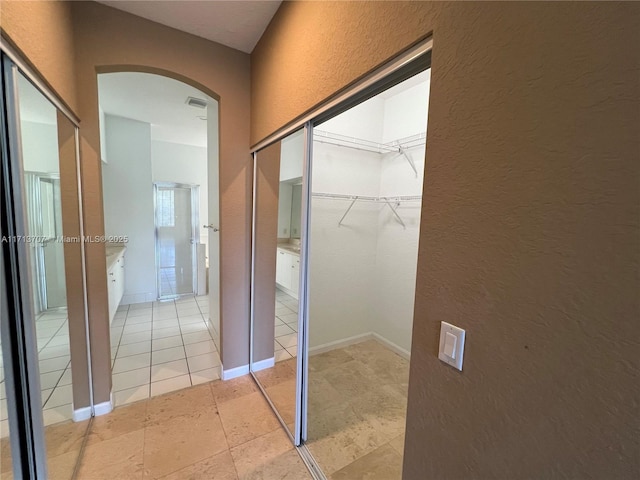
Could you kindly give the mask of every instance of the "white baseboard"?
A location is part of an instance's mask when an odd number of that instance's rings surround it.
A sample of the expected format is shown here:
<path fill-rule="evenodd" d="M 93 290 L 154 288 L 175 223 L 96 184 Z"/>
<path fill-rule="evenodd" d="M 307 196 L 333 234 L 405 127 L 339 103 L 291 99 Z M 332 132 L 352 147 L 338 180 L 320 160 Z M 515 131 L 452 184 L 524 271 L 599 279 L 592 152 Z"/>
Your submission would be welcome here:
<path fill-rule="evenodd" d="M 410 352 L 395 344 L 375 332 L 371 334 L 374 338 L 376 340 L 384 345 L 395 353 L 409 361 L 411 356 Z"/>
<path fill-rule="evenodd" d="M 273 367 L 275 364 L 275 357 L 271 357 L 257 362 L 252 363 L 252 371 L 256 372 L 265 369 Z"/>
<path fill-rule="evenodd" d="M 94 412 L 95 416 L 99 416 L 107 414 L 113 411 L 114 406 L 113 391 L 110 395 L 110 400 L 103 402 L 94 405 Z"/>
<path fill-rule="evenodd" d="M 339 348 L 342 348 L 368 340 L 373 339 L 373 334 L 370 332 L 338 340 L 317 346 L 309 349 L 309 354 L 312 355 L 323 353 Z"/>
<path fill-rule="evenodd" d="M 94 407 L 95 416 L 99 416 L 110 413 L 113 409 L 113 391 L 110 396 L 110 400 L 108 401 L 97 404 Z M 82 421 L 87 420 L 91 417 L 91 408 L 92 407 L 88 406 L 77 409 L 73 409 L 72 418 L 74 422 L 78 422 Z"/>
<path fill-rule="evenodd" d="M 249 364 L 225 370 L 222 364 L 220 367 L 221 372 L 220 376 L 223 381 L 229 380 L 235 378 L 245 375 L 249 373 Z"/>
<path fill-rule="evenodd" d="M 120 303 L 122 305 L 127 305 L 131 304 L 152 302 L 157 300 L 157 294 L 154 292 L 145 292 L 147 293 L 128 294 L 124 294 Z"/>
<path fill-rule="evenodd" d="M 298 300 L 298 294 L 291 290 L 277 283 L 276 285 L 277 289 Z"/>
<path fill-rule="evenodd" d="M 327 352 L 335 349 L 342 348 L 372 339 L 377 341 L 397 354 L 405 359 L 410 360 L 410 352 L 404 349 L 383 337 L 377 333 L 373 332 L 369 332 L 367 333 L 358 335 L 344 339 L 342 339 L 317 346 L 309 349 L 309 354 L 313 355 Z"/>
<path fill-rule="evenodd" d="M 87 420 L 92 417 L 91 416 L 91 408 L 92 407 L 88 406 L 87 407 L 83 407 L 78 409 L 74 409 L 72 415 L 72 419 L 74 422 L 78 422 L 82 421 Z"/>

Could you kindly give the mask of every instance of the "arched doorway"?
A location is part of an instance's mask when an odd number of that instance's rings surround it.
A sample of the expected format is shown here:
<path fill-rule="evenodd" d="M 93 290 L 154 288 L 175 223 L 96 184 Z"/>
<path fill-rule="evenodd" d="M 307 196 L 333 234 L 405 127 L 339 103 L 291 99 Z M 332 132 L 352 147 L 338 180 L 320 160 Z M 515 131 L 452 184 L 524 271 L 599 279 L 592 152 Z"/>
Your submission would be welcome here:
<path fill-rule="evenodd" d="M 220 352 L 219 163 L 219 111 L 217 94 L 168 73 L 123 69 L 102 69 L 98 76 L 103 199 L 107 250 L 107 267 L 112 358 L 113 391 L 116 406 L 219 378 Z"/>

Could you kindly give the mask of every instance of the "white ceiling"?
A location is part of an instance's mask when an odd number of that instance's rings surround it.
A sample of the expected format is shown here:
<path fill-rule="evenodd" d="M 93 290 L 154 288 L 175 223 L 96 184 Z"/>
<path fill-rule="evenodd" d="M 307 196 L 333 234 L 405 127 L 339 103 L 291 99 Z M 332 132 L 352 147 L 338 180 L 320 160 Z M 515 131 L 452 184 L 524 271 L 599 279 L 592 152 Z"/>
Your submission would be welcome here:
<path fill-rule="evenodd" d="M 212 0 L 192 1 L 188 0 L 178 1 L 174 0 L 158 1 L 98 0 L 100 3 L 209 40 L 222 44 L 250 54 L 280 5 L 281 0 L 242 0 L 230 1 Z"/>
<path fill-rule="evenodd" d="M 214 100 L 193 87 L 173 79 L 157 75 L 144 73 L 125 72 L 125 73 L 98 74 L 99 104 L 103 111 L 107 114 L 128 118 L 151 124 L 152 139 L 157 140 L 206 147 L 207 143 L 207 122 L 198 117 L 206 117 L 207 110 L 186 105 L 186 99 L 190 96 L 204 100 L 210 105 Z"/>

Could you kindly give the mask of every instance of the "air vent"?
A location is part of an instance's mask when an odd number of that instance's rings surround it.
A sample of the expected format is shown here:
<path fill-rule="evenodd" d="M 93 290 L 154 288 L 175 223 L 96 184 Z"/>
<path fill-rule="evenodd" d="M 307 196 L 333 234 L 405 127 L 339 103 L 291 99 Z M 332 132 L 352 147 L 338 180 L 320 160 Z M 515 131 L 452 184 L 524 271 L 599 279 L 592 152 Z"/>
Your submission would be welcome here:
<path fill-rule="evenodd" d="M 198 108 L 206 108 L 207 104 L 205 100 L 200 99 L 192 97 L 188 97 L 186 103 L 190 106 Z"/>

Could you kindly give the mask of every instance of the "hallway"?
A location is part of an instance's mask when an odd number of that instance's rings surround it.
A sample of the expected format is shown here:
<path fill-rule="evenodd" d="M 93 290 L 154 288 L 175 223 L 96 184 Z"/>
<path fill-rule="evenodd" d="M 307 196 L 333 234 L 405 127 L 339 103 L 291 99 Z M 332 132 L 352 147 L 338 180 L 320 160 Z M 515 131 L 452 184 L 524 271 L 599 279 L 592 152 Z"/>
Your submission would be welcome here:
<path fill-rule="evenodd" d="M 94 419 L 86 439 L 86 444 L 76 467 L 76 459 L 81 449 L 87 422 L 74 423 L 70 421 L 47 427 L 45 431 L 47 440 L 49 479 L 71 478 L 75 467 L 77 480 L 126 479 L 203 479 L 230 480 L 253 479 L 278 479 L 301 480 L 311 479 L 309 473 L 253 380 L 248 375 L 226 382 L 216 381 L 116 408 L 112 414 Z M 11 479 L 11 463 L 6 438 L 2 445 L 2 479 Z"/>
<path fill-rule="evenodd" d="M 119 306 L 111 327 L 111 337 L 113 388 L 116 407 L 140 400 L 218 379 L 220 359 L 214 339 L 216 334 L 209 320 L 208 297 L 187 297 L 175 300 Z"/>
<path fill-rule="evenodd" d="M 111 415 L 95 418 L 87 439 L 87 445 L 79 464 L 78 479 L 206 479 L 214 478 L 223 480 L 257 478 L 302 480 L 310 478 L 306 468 L 285 434 L 273 413 L 250 377 L 246 376 L 226 382 L 217 381 L 154 398 L 116 409 Z"/>

